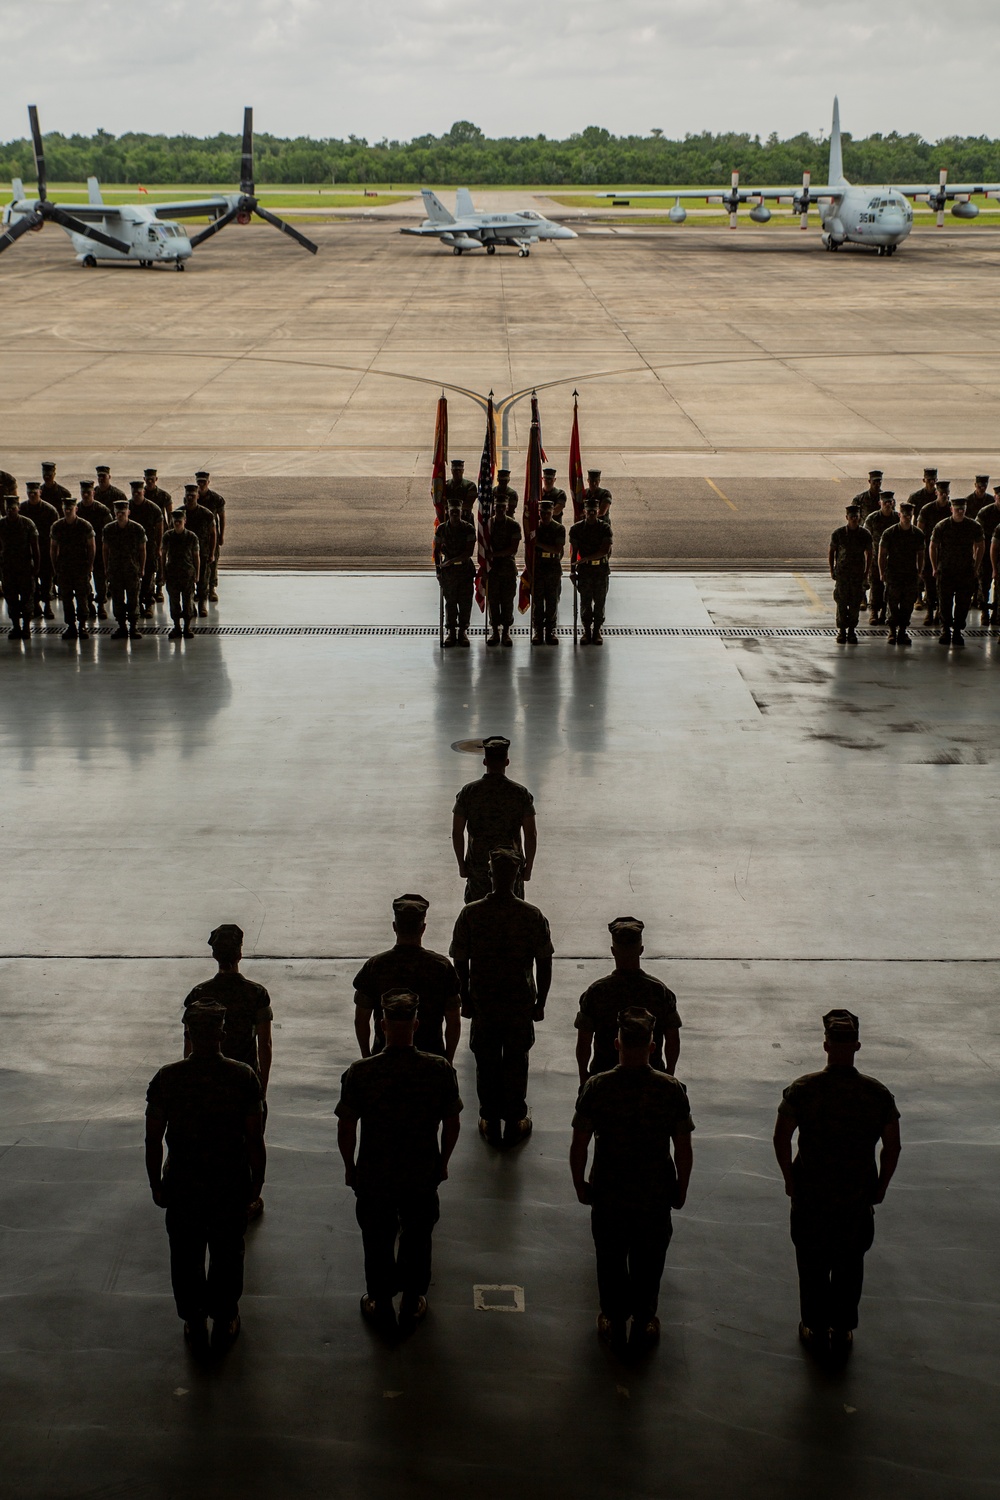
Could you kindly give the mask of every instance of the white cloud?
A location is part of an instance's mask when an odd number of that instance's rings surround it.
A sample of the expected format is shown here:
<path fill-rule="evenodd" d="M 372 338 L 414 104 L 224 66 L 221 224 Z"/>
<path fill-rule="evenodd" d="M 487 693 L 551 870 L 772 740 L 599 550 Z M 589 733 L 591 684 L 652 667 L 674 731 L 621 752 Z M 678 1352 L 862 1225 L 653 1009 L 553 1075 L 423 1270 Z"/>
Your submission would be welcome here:
<path fill-rule="evenodd" d="M 253 103 L 259 129 L 281 135 L 394 137 L 442 132 L 457 118 L 471 118 L 489 133 L 565 135 L 590 123 L 644 134 L 654 122 L 669 135 L 729 128 L 784 135 L 828 129 L 831 95 L 840 92 L 845 127 L 857 134 L 895 129 L 928 135 L 999 133 L 990 81 L 1000 57 L 1000 11 L 981 0 L 879 0 L 864 0 L 639 0 L 370 0 L 91 0 L 2 0 L 0 34 L 6 86 L 0 99 L 0 139 L 25 133 L 27 102 L 38 102 L 44 128 L 87 133 L 100 126 L 117 133 L 132 128 L 201 134 L 238 131 L 243 104 Z"/>

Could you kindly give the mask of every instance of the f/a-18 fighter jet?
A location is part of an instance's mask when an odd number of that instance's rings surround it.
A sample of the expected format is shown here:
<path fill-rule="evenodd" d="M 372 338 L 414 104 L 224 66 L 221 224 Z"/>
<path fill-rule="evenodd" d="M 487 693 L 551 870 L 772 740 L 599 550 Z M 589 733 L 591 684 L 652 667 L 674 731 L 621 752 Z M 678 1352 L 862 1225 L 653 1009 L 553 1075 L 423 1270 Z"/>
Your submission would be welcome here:
<path fill-rule="evenodd" d="M 573 230 L 547 219 L 531 209 L 505 213 L 482 213 L 475 210 L 470 192 L 465 188 L 456 191 L 456 214 L 452 215 L 433 191 L 423 189 L 422 196 L 428 216 L 420 226 L 404 227 L 401 233 L 425 237 L 435 237 L 457 256 L 468 250 L 485 249 L 487 254 L 494 255 L 498 246 L 516 247 L 519 255 L 526 258 L 530 253 L 530 246 L 541 240 L 569 240 L 577 237 Z"/>

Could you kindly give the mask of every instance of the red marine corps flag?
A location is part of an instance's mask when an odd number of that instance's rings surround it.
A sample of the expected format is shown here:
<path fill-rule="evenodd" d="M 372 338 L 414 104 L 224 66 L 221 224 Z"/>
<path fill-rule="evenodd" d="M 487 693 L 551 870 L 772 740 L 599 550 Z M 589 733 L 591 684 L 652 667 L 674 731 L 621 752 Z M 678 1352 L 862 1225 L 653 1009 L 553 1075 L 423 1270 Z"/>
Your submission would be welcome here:
<path fill-rule="evenodd" d="M 431 491 L 435 514 L 435 528 L 445 520 L 444 489 L 446 480 L 448 439 L 448 415 L 447 400 L 442 391 L 437 408 L 435 428 Z"/>
<path fill-rule="evenodd" d="M 485 611 L 488 592 L 488 580 L 492 554 L 491 545 L 493 484 L 496 468 L 496 433 L 492 390 L 487 401 L 486 430 L 478 480 L 477 527 L 477 569 L 475 587 L 476 600 L 481 610 Z"/>
<path fill-rule="evenodd" d="M 568 476 L 574 511 L 574 522 L 579 522 L 583 517 L 583 503 L 584 481 L 578 417 L 578 401 L 577 394 L 574 390 L 574 410 L 569 455 Z"/>
<path fill-rule="evenodd" d="M 533 394 L 531 400 L 531 421 L 522 512 L 522 529 L 524 546 L 525 564 L 520 581 L 518 608 L 522 614 L 530 607 L 533 586 L 534 570 L 535 539 L 539 521 L 539 508 L 542 485 L 542 466 L 544 455 L 541 440 L 541 431 L 537 397 Z"/>

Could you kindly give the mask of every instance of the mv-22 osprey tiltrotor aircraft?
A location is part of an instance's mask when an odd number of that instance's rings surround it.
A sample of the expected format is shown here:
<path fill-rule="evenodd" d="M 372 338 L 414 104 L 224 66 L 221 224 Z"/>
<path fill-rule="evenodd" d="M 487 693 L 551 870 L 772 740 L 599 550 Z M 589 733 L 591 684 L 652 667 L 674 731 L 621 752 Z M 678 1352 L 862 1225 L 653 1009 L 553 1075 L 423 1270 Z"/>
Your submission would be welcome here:
<path fill-rule="evenodd" d="M 517 247 L 520 256 L 529 256 L 531 245 L 543 239 L 573 239 L 577 237 L 574 231 L 545 218 L 532 210 L 492 214 L 476 212 L 469 190 L 463 188 L 456 191 L 456 216 L 450 213 L 434 192 L 426 189 L 421 191 L 428 217 L 420 226 L 404 227 L 400 233 L 424 237 L 435 237 L 459 256 L 465 251 L 484 248 L 489 255 L 495 254 L 498 245 Z"/>
<path fill-rule="evenodd" d="M 765 223 L 772 217 L 765 200 L 790 203 L 800 215 L 801 228 L 807 229 L 809 208 L 815 206 L 821 216 L 823 248 L 836 252 L 844 243 L 874 248 L 879 255 L 891 256 L 913 228 L 913 214 L 909 199 L 926 202 L 937 214 L 937 226 L 943 226 L 945 205 L 951 201 L 953 216 L 970 220 L 978 215 L 978 206 L 970 201 L 973 195 L 1000 198 L 1000 183 L 947 185 L 947 170 L 941 170 L 938 185 L 863 186 L 850 184 L 843 173 L 839 102 L 835 97 L 830 142 L 828 180 L 823 186 L 811 186 L 809 172 L 804 173 L 801 187 L 740 188 L 738 171 L 732 173 L 731 189 L 713 188 L 660 191 L 601 193 L 594 195 L 627 205 L 631 200 L 671 197 L 676 200 L 668 215 L 673 223 L 683 223 L 687 216 L 680 199 L 697 199 L 722 204 L 729 213 L 731 228 L 737 228 L 737 210 L 743 203 L 753 203 L 749 216 L 756 223 Z"/>
<path fill-rule="evenodd" d="M 47 220 L 59 224 L 69 235 L 78 260 L 84 267 L 131 261 L 145 268 L 161 263 L 182 272 L 194 249 L 232 222 L 247 224 L 254 213 L 315 254 L 318 247 L 297 230 L 261 206 L 255 194 L 253 159 L 252 109 L 245 108 L 239 193 L 221 194 L 210 198 L 162 204 L 113 206 L 104 204 L 97 177 L 88 178 L 88 203 L 60 205 L 48 200 L 44 154 L 36 107 L 31 105 L 29 111 L 38 190 L 37 199 L 26 199 L 21 179 L 14 179 L 12 202 L 3 209 L 2 220 L 5 232 L 0 235 L 0 254 L 29 231 L 41 229 Z M 193 235 L 178 219 L 210 216 L 211 222 Z"/>

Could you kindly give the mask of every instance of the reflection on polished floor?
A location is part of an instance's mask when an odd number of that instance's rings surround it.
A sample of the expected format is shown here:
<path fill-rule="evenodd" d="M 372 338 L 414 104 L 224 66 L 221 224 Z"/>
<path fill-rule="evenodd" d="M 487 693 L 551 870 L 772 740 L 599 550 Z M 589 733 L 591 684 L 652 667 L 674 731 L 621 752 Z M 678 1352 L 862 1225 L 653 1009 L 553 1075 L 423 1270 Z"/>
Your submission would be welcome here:
<path fill-rule="evenodd" d="M 47 635 L 0 658 L 4 884 L 0 997 L 5 1045 L 0 1145 L 2 1319 L 0 1459 L 12 1496 L 164 1500 L 182 1496 L 734 1496 L 980 1497 L 998 1488 L 995 1248 L 997 1233 L 995 818 L 1000 649 L 978 637 L 960 658 L 923 639 L 907 654 L 870 639 L 850 653 L 808 630 L 830 622 L 819 578 L 616 575 L 608 620 L 639 628 L 802 627 L 781 638 L 659 635 L 614 637 L 603 648 L 448 652 L 423 635 L 209 635 L 181 646 L 153 634 L 130 649 L 103 637 L 76 648 Z M 466 1125 L 442 1201 L 429 1320 L 406 1345 L 388 1351 L 360 1324 L 361 1246 L 336 1152 L 332 1105 L 354 1049 L 350 981 L 361 959 L 388 943 L 391 896 L 410 888 L 430 898 L 428 943 L 445 949 L 462 894 L 448 843 L 452 794 L 480 765 L 452 745 L 494 731 L 512 737 L 512 774 L 537 794 L 541 851 L 529 895 L 550 917 L 557 954 L 552 1000 L 531 1063 L 535 1135 L 516 1155 L 493 1156 L 477 1137 L 471 1057 L 459 1051 Z M 579 991 L 606 967 L 607 920 L 628 911 L 645 919 L 649 966 L 676 989 L 684 1024 L 680 1067 L 697 1125 L 692 1193 L 676 1221 L 661 1298 L 663 1345 L 642 1369 L 615 1366 L 596 1344 L 593 1260 L 586 1213 L 574 1200 L 566 1161 L 575 1087 L 572 1020 Z M 140 1125 L 146 1081 L 179 1047 L 179 1001 L 207 965 L 207 931 L 224 919 L 247 930 L 247 972 L 272 990 L 276 1021 L 265 1216 L 249 1236 L 243 1337 L 221 1372 L 200 1373 L 186 1357 L 169 1293 L 163 1224 L 144 1187 Z M 877 1225 L 854 1360 L 839 1378 L 820 1374 L 799 1353 L 793 1257 L 770 1134 L 782 1086 L 822 1062 L 820 1014 L 835 1003 L 861 1014 L 864 1067 L 893 1089 L 902 1112 L 904 1156 Z M 435 625 L 432 578 L 229 574 L 217 618 L 226 625 Z M 475 1285 L 523 1287 L 524 1313 L 477 1311 Z"/>

